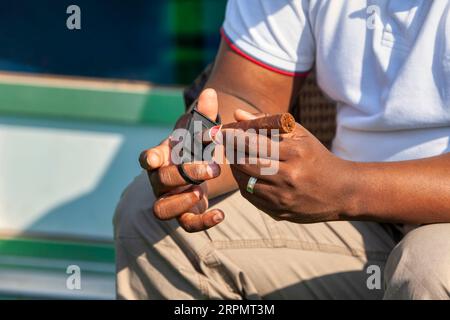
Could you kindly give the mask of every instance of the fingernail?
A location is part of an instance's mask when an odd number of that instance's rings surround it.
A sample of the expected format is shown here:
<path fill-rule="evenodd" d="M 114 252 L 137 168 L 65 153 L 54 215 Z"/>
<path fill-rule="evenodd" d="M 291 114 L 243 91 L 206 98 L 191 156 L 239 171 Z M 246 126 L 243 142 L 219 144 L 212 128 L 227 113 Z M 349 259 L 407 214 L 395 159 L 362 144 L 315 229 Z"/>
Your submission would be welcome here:
<path fill-rule="evenodd" d="M 219 132 L 220 132 L 222 125 L 218 125 L 209 129 L 208 134 L 208 138 L 211 142 L 212 141 L 216 142 L 216 137 Z"/>
<path fill-rule="evenodd" d="M 201 194 L 200 190 L 196 189 L 195 188 L 193 192 L 196 197 L 196 198 L 200 200 L 201 198 Z"/>
<path fill-rule="evenodd" d="M 213 221 L 216 223 L 218 223 L 224 220 L 224 216 L 222 212 L 220 212 L 216 213 L 213 217 Z"/>
<path fill-rule="evenodd" d="M 148 158 L 148 163 L 149 161 L 150 166 L 155 167 L 159 167 L 160 163 L 160 157 L 156 154 L 153 152 L 151 152 Z"/>
<path fill-rule="evenodd" d="M 244 116 L 248 118 L 249 119 L 256 119 L 257 117 L 256 115 L 250 112 L 240 109 L 236 110 L 239 111 L 241 114 L 241 116 Z"/>
<path fill-rule="evenodd" d="M 177 143 L 181 141 L 181 138 L 180 137 L 176 138 L 172 136 L 169 136 L 169 142 L 173 144 L 173 143 Z"/>
<path fill-rule="evenodd" d="M 253 116 L 253 114 L 249 112 L 242 109 L 238 109 L 239 111 L 247 115 Z"/>
<path fill-rule="evenodd" d="M 209 177 L 214 178 L 220 175 L 220 169 L 218 164 L 214 163 L 209 163 L 206 169 Z"/>

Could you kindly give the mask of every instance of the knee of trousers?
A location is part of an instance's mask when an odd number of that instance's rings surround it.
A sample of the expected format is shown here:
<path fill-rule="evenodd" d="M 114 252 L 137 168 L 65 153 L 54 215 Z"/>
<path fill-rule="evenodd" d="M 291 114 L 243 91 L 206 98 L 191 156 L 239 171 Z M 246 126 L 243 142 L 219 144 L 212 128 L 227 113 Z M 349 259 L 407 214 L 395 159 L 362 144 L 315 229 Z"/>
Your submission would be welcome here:
<path fill-rule="evenodd" d="M 167 221 L 160 221 L 154 216 L 152 208 L 155 200 L 147 175 L 143 173 L 130 184 L 123 193 L 116 210 L 113 222 L 116 246 L 116 265 L 118 274 L 123 270 L 129 270 L 118 277 L 117 291 L 121 298 L 151 297 L 183 299 L 190 298 L 240 298 L 234 288 L 228 283 L 228 279 L 222 266 L 227 260 L 216 252 L 210 244 L 209 238 L 203 233 L 188 234 L 180 227 L 175 219 Z"/>
<path fill-rule="evenodd" d="M 385 270 L 385 283 L 386 289 L 384 299 L 450 299 L 450 224 L 433 224 L 420 227 L 408 233 L 402 240 L 393 250 L 389 256 Z"/>
<path fill-rule="evenodd" d="M 153 205 L 156 199 L 154 195 L 146 172 L 143 172 L 133 180 L 123 192 L 115 211 L 113 219 L 114 231 L 114 238 L 138 238 L 143 232 L 147 234 L 154 229 L 161 229 L 153 214 Z"/>

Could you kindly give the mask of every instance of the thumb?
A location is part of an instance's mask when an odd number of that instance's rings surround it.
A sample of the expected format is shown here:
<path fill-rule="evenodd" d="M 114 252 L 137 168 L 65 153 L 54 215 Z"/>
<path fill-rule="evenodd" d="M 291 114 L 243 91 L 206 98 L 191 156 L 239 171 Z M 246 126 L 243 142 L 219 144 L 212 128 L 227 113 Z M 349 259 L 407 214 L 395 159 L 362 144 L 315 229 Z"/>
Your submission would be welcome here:
<path fill-rule="evenodd" d="M 166 139 L 159 145 L 155 147 L 145 150 L 140 154 L 139 158 L 139 162 L 142 168 L 146 170 L 154 170 L 166 165 L 170 164 L 170 146 L 169 139 Z"/>
<path fill-rule="evenodd" d="M 203 91 L 200 95 L 198 99 L 198 111 L 205 115 L 206 116 L 213 121 L 217 120 L 218 110 L 218 100 L 216 91 L 214 89 L 208 88 Z"/>

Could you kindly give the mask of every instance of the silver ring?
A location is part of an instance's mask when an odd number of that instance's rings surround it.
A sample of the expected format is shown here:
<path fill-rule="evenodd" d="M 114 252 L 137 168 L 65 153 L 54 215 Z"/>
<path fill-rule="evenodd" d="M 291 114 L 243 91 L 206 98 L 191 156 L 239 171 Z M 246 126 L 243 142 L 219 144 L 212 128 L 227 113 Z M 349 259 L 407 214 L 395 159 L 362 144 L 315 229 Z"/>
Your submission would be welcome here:
<path fill-rule="evenodd" d="M 247 184 L 246 191 L 252 194 L 254 193 L 254 188 L 257 181 L 257 178 L 253 177 L 250 177 Z"/>

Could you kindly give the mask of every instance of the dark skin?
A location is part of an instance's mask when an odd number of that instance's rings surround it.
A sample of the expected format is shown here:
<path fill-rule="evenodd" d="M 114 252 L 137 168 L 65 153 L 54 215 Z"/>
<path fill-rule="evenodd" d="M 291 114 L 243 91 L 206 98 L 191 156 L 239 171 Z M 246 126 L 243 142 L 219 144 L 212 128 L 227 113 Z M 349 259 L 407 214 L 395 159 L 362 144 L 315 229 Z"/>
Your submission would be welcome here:
<path fill-rule="evenodd" d="M 327 150 L 317 139 L 299 124 L 293 133 L 281 136 L 279 146 L 278 174 L 269 176 L 260 174 L 261 170 L 268 163 L 259 163 L 255 165 L 223 165 L 219 168 L 216 164 L 192 164 L 189 169 L 190 176 L 207 181 L 200 186 L 187 185 L 172 165 L 169 157 L 171 144 L 167 139 L 159 146 L 144 151 L 140 158 L 141 167 L 150 171 L 151 183 L 158 198 L 154 206 L 154 215 L 163 220 L 176 218 L 184 229 L 190 232 L 202 231 L 214 226 L 224 220 L 224 213 L 217 209 L 208 212 L 208 199 L 235 190 L 239 188 L 243 196 L 253 204 L 276 219 L 304 223 L 344 220 L 366 220 L 397 223 L 420 224 L 450 222 L 450 155 L 446 154 L 431 158 L 391 163 L 359 163 L 340 159 Z M 215 67 L 207 84 L 208 89 L 203 92 L 199 100 L 199 110 L 213 120 L 219 111 L 224 123 L 254 119 L 254 113 L 270 114 L 288 111 L 303 82 L 302 78 L 281 75 L 258 66 L 239 56 L 222 43 L 216 60 Z M 258 178 L 253 195 L 246 191 L 247 183 L 250 176 Z M 175 127 L 184 127 L 186 119 L 184 115 Z M 183 202 L 182 206 L 172 206 L 173 200 L 177 203 Z M 225 135 L 230 134 L 230 130 L 223 130 Z"/>
<path fill-rule="evenodd" d="M 258 164 L 232 164 L 231 168 L 243 196 L 254 205 L 278 220 L 286 220 L 297 223 L 309 223 L 345 220 L 364 220 L 395 223 L 422 224 L 450 222 L 450 153 L 426 159 L 385 163 L 361 163 L 343 160 L 332 154 L 310 133 L 299 124 L 292 134 L 281 136 L 279 144 L 279 160 L 259 160 Z M 270 161 L 270 166 L 280 168 L 276 175 L 261 175 L 261 169 L 269 165 L 266 161 Z M 253 195 L 245 190 L 250 176 L 258 178 Z M 245 136 L 244 132 L 237 133 L 233 130 L 224 130 L 222 135 Z M 259 139 L 270 139 L 260 135 Z"/>
<path fill-rule="evenodd" d="M 214 68 L 204 90 L 199 98 L 198 108 L 200 112 L 215 120 L 219 112 L 224 123 L 247 120 L 254 116 L 245 112 L 275 113 L 288 111 L 295 98 L 295 93 L 300 90 L 303 79 L 281 75 L 258 66 L 241 57 L 231 50 L 226 43 L 222 42 L 216 59 Z M 218 170 L 221 176 L 215 175 L 200 174 L 196 171 L 205 171 L 204 165 L 192 165 L 192 169 L 187 173 L 192 177 L 208 181 L 199 186 L 186 185 L 176 170 L 171 169 L 170 151 L 173 146 L 167 138 L 158 146 L 149 149 L 142 152 L 139 159 L 142 168 L 150 171 L 151 182 L 155 194 L 158 198 L 154 205 L 154 213 L 156 217 L 164 220 L 176 218 L 182 227 L 189 232 L 202 231 L 218 224 L 224 219 L 224 212 L 217 210 L 207 211 L 208 200 L 231 191 L 237 190 L 238 186 L 228 165 L 221 165 Z M 187 211 L 182 208 L 175 208 L 165 209 L 175 198 L 179 193 L 188 194 L 184 199 L 185 205 L 192 209 Z M 184 115 L 178 121 L 174 128 L 184 128 L 188 117 Z M 166 183 L 173 179 L 176 183 Z M 219 166 L 211 163 L 212 168 Z"/>

